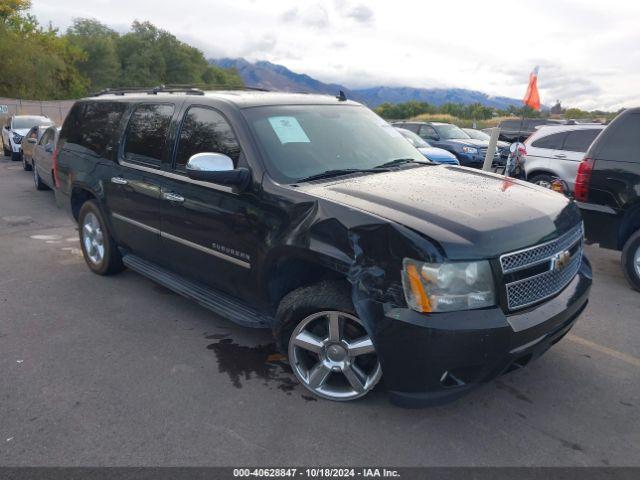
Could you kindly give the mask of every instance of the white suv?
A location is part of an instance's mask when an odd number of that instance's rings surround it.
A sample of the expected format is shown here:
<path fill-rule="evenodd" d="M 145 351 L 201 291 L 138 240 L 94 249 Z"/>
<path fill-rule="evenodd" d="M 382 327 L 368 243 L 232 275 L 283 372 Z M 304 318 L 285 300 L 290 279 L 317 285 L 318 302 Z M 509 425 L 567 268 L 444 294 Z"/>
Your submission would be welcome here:
<path fill-rule="evenodd" d="M 524 165 L 527 181 L 549 188 L 554 180 L 559 179 L 564 180 L 572 193 L 579 164 L 588 148 L 605 126 L 600 124 L 578 124 L 574 125 L 542 126 L 525 141 L 526 153 L 524 160 Z"/>
<path fill-rule="evenodd" d="M 21 145 L 23 137 L 27 134 L 30 129 L 35 126 L 52 126 L 53 122 L 47 116 L 23 115 L 11 116 L 7 123 L 2 129 L 2 139 L 4 155 L 12 157 L 12 160 L 17 161 L 21 160 L 22 147 Z"/>

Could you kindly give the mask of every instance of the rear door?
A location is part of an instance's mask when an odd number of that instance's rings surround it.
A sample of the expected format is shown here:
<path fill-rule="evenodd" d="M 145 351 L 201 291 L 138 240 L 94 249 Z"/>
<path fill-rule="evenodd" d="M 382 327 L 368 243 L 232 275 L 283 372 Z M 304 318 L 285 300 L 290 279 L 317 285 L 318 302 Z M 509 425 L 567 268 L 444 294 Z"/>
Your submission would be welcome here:
<path fill-rule="evenodd" d="M 192 105 L 186 110 L 178 133 L 172 175 L 168 178 L 163 191 L 164 203 L 162 222 L 162 242 L 171 269 L 185 276 L 245 300 L 253 298 L 251 278 L 252 261 L 256 255 L 258 232 L 257 227 L 262 221 L 259 199 L 251 192 L 234 193 L 230 188 L 211 183 L 192 180 L 186 176 L 186 164 L 191 156 L 203 152 L 221 153 L 231 157 L 236 167 L 247 165 L 235 134 L 229 122 L 221 112 L 209 106 Z"/>
<path fill-rule="evenodd" d="M 525 170 L 528 176 L 537 172 L 550 172 L 556 176 L 560 176 L 557 170 L 557 160 L 567 158 L 561 149 L 568 132 L 559 132 L 539 137 L 527 145 L 527 150 L 525 162 Z"/>
<path fill-rule="evenodd" d="M 177 110 L 176 102 L 144 102 L 133 106 L 118 148 L 118 163 L 113 163 L 113 168 L 104 184 L 106 201 L 111 217 L 113 228 L 119 243 L 137 255 L 157 263 L 164 264 L 160 240 L 160 228 L 161 210 L 167 207 L 165 202 L 161 199 L 161 190 L 163 183 L 163 161 L 168 154 L 170 142 L 169 137 L 173 118 Z"/>
<path fill-rule="evenodd" d="M 592 129 L 586 129 L 572 130 L 568 132 L 562 147 L 554 152 L 555 163 L 554 167 L 558 173 L 560 178 L 567 182 L 573 192 L 574 185 L 579 163 L 583 158 L 585 153 L 602 129 Z"/>
<path fill-rule="evenodd" d="M 55 129 L 47 129 L 39 141 L 34 147 L 32 152 L 33 164 L 44 183 L 53 188 L 53 171 L 51 159 L 55 141 Z"/>
<path fill-rule="evenodd" d="M 589 196 L 589 202 L 609 206 L 617 210 L 622 210 L 633 204 L 640 205 L 640 112 L 622 114 L 614 120 L 597 139 L 589 153 L 593 152 L 595 161 L 590 181 Z"/>

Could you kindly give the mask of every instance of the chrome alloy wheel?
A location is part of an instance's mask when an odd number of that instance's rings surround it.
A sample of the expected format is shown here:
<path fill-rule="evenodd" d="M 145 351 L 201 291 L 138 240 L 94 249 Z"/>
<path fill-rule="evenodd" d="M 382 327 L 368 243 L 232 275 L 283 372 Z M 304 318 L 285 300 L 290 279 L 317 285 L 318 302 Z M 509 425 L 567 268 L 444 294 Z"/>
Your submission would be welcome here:
<path fill-rule="evenodd" d="M 551 189 L 552 185 L 551 182 L 550 182 L 546 180 L 539 180 L 534 183 L 541 187 L 549 189 Z"/>
<path fill-rule="evenodd" d="M 381 378 L 382 372 L 373 344 L 361 321 L 353 315 L 337 311 L 323 311 L 311 315 L 303 319 L 294 330 L 290 338 L 289 347 L 289 361 L 298 380 L 309 390 L 319 397 L 339 401 L 352 400 L 363 396 L 369 392 Z"/>
<path fill-rule="evenodd" d="M 99 221 L 95 214 L 90 212 L 84 218 L 81 231 L 82 243 L 88 259 L 95 265 L 97 265 L 101 263 L 104 257 L 104 240 L 102 230 Z"/>
<path fill-rule="evenodd" d="M 635 252 L 634 257 L 633 263 L 635 271 L 637 276 L 640 277 L 640 247 L 639 245 Z"/>

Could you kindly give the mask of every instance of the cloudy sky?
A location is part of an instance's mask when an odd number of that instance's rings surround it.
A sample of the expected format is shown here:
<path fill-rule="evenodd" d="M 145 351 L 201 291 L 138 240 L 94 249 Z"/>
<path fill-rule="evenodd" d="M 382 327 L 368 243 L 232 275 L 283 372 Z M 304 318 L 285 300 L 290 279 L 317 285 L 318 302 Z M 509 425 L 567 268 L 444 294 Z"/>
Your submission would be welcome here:
<path fill-rule="evenodd" d="M 209 57 L 244 57 L 250 60 L 268 60 L 328 82 L 340 82 L 351 88 L 384 85 L 423 87 L 458 87 L 479 90 L 490 94 L 522 98 L 529 74 L 534 65 L 540 65 L 539 84 L 542 102 L 549 105 L 559 98 L 565 106 L 612 109 L 640 105 L 640 3 L 627 0 L 530 0 L 526 1 L 458 0 L 443 1 L 337 0 L 308 1 L 298 0 L 191 0 L 180 2 L 173 0 L 33 0 L 32 11 L 44 25 L 49 22 L 63 31 L 76 16 L 96 18 L 119 31 L 126 31 L 133 20 L 148 20 L 200 49 Z"/>

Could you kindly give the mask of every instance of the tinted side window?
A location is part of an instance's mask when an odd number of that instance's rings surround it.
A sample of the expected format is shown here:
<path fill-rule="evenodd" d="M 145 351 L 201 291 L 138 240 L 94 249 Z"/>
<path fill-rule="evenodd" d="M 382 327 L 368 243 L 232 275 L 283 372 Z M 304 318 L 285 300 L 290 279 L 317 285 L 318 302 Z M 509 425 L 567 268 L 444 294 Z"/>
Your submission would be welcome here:
<path fill-rule="evenodd" d="M 419 130 L 420 125 L 414 124 L 401 124 L 401 128 L 402 127 L 414 132 L 415 133 L 417 133 Z"/>
<path fill-rule="evenodd" d="M 501 129 L 514 130 L 519 130 L 520 125 L 520 121 L 509 120 L 505 120 L 500 123 L 500 127 Z"/>
<path fill-rule="evenodd" d="M 124 145 L 124 156 L 126 160 L 153 165 L 160 164 L 174 109 L 174 105 L 162 104 L 143 104 L 137 106 L 130 118 Z"/>
<path fill-rule="evenodd" d="M 531 146 L 536 148 L 555 149 L 561 149 L 564 142 L 565 137 L 567 136 L 567 132 L 563 132 L 546 136 L 534 141 Z"/>
<path fill-rule="evenodd" d="M 211 109 L 200 107 L 192 107 L 187 112 L 181 125 L 175 168 L 184 172 L 189 158 L 195 154 L 204 152 L 221 153 L 230 157 L 236 165 L 240 154 L 240 146 L 229 124 L 221 114 Z"/>
<path fill-rule="evenodd" d="M 51 131 L 46 131 L 44 135 L 42 137 L 39 143 L 39 144 L 44 146 L 45 145 L 49 143 L 51 143 L 52 135 Z"/>
<path fill-rule="evenodd" d="M 577 130 L 569 132 L 562 148 L 564 150 L 578 152 L 586 152 L 601 130 L 595 129 L 589 129 L 587 130 Z"/>
<path fill-rule="evenodd" d="M 438 136 L 434 128 L 428 125 L 422 125 L 419 131 L 419 135 L 423 138 L 429 140 L 435 140 L 439 137 Z"/>
<path fill-rule="evenodd" d="M 640 162 L 640 113 L 634 113 L 621 117 L 618 121 L 613 123 L 605 131 L 605 133 L 598 141 L 600 147 L 596 157 L 608 160 L 629 161 Z"/>
<path fill-rule="evenodd" d="M 64 123 L 60 136 L 62 142 L 77 144 L 91 151 L 97 155 L 104 157 L 108 156 L 107 148 L 110 144 L 116 129 L 126 108 L 126 104 L 118 102 L 84 102 L 75 104 L 69 113 Z"/>

